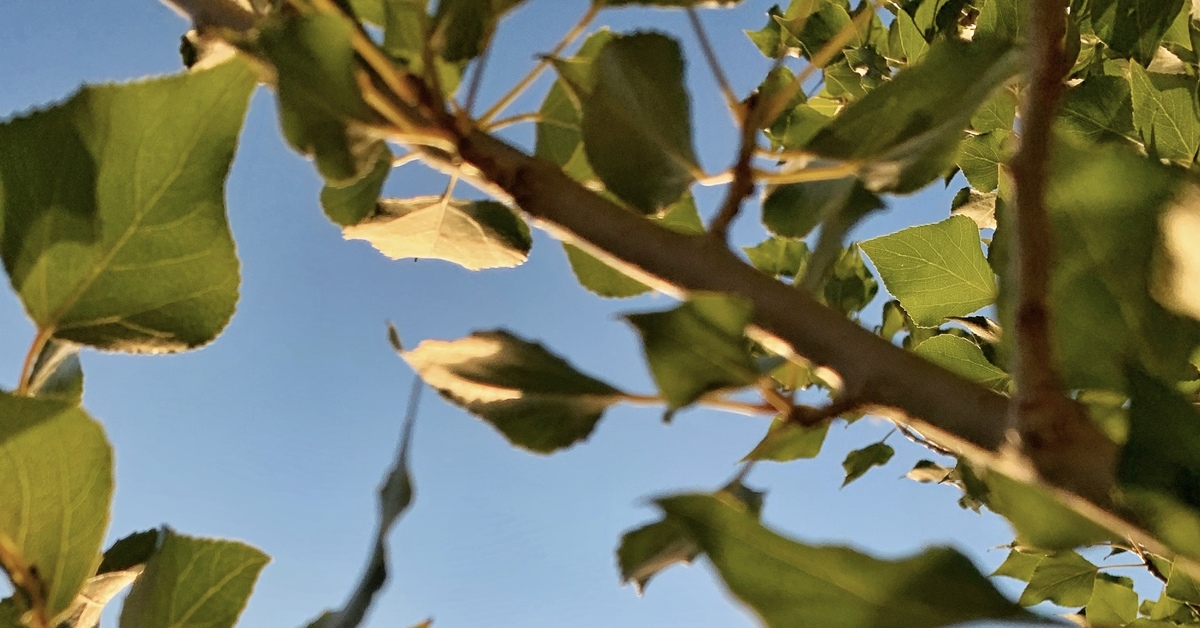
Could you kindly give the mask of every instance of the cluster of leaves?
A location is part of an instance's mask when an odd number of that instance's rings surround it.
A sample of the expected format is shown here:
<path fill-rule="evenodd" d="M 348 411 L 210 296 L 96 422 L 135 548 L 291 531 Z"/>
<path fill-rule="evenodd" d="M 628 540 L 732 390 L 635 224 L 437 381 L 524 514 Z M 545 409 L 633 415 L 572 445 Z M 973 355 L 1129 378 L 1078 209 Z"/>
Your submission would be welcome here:
<path fill-rule="evenodd" d="M 1200 27 L 1182 1 L 1074 0 L 1067 45 L 1075 60 L 1053 139 L 1046 199 L 1058 246 L 1050 295 L 1055 353 L 1069 389 L 1122 451 L 1114 503 L 1159 538 L 1174 556 L 1151 555 L 1065 508 L 1050 489 L 959 461 L 953 468 L 922 460 L 909 476 L 961 487 L 964 507 L 988 507 L 1013 522 L 1020 543 L 997 573 L 1030 583 L 1018 603 L 1007 601 L 959 552 L 935 548 L 904 560 L 883 561 L 848 548 L 815 546 L 780 536 L 759 522 L 764 496 L 736 481 L 715 492 L 660 498 L 661 519 L 625 534 L 617 551 L 622 577 L 641 588 L 664 567 L 706 556 L 730 590 L 771 626 L 939 626 L 982 618 L 1037 620 L 1021 606 L 1045 601 L 1076 608 L 1091 626 L 1200 625 L 1194 581 L 1200 561 L 1200 411 L 1200 324 L 1171 281 L 1162 225 L 1188 189 L 1200 145 Z M 0 124 L 0 258 L 39 332 L 17 391 L 0 395 L 6 421 L 0 429 L 11 508 L 0 514 L 0 560 L 18 593 L 0 606 L 10 624 L 91 626 L 94 603 L 134 580 L 121 625 L 232 625 L 266 557 L 240 544 L 184 538 L 168 530 L 136 535 L 100 555 L 112 490 L 111 451 L 98 424 L 80 409 L 79 346 L 134 352 L 178 351 L 211 341 L 228 321 L 237 295 L 237 261 L 224 215 L 223 185 L 249 95 L 259 78 L 241 57 L 219 63 L 202 46 L 194 72 L 120 86 L 87 87 L 69 102 Z M 1011 393 L 1006 237 L 1013 188 L 1005 167 L 1015 144 L 1023 49 L 1030 32 L 1025 2 L 1014 0 L 923 0 L 853 7 L 844 0 L 797 0 L 770 10 L 766 26 L 746 34 L 768 60 L 803 56 L 809 69 L 793 75 L 779 62 L 740 108 L 768 141 L 751 172 L 766 185 L 761 217 L 769 238 L 742 251 L 750 265 L 854 320 L 886 288 L 880 336 L 989 390 Z M 325 184 L 319 203 L 348 238 L 367 240 L 388 257 L 440 258 L 474 270 L 518 265 L 533 243 L 525 219 L 506 203 L 455 198 L 456 174 L 444 193 L 404 199 L 379 198 L 400 146 L 440 164 L 454 148 L 422 109 L 382 99 L 382 90 L 432 92 L 444 109 L 516 0 L 303 0 L 265 4 L 253 27 L 228 41 L 272 70 L 284 138 L 313 161 Z M 428 340 L 399 353 L 424 381 L 523 449 L 548 454 L 585 440 L 614 403 L 658 400 L 672 413 L 700 403 L 776 416 L 747 463 L 815 457 L 833 420 L 857 418 L 853 404 L 839 406 L 837 375 L 746 335 L 753 305 L 737 295 L 696 293 L 674 308 L 625 316 L 641 339 L 658 395 L 632 394 L 579 371 L 539 344 L 497 329 L 450 341 Z M 666 34 L 599 30 L 573 52 L 546 57 L 557 75 L 538 112 L 535 155 L 637 216 L 697 240 L 707 237 L 690 188 L 705 176 L 697 161 L 681 45 Z M 952 179 L 960 171 L 966 181 L 944 220 L 858 243 L 845 242 L 850 229 L 896 196 Z M 381 492 L 381 521 L 368 574 L 346 608 L 319 618 L 313 626 L 355 626 L 382 580 L 383 536 L 411 501 L 403 454 Z M 640 277 L 594 251 L 564 244 L 579 283 L 602 297 L 630 297 L 649 290 Z M 1141 602 L 1128 579 L 1109 577 L 1074 549 L 1098 542 L 1131 552 L 1166 583 L 1160 600 Z M 895 450 L 881 439 L 845 456 L 846 484 L 890 460 Z M 588 16 L 610 5 L 643 4 L 695 9 L 695 0 L 597 0 Z M 189 606 L 163 602 L 214 584 L 201 576 L 219 579 L 220 589 Z M 826 412 L 795 404 L 806 389 L 834 398 Z M 494 127 L 503 102 L 477 121 L 484 132 Z M 211 570 L 180 570 L 180 563 L 208 560 Z"/>

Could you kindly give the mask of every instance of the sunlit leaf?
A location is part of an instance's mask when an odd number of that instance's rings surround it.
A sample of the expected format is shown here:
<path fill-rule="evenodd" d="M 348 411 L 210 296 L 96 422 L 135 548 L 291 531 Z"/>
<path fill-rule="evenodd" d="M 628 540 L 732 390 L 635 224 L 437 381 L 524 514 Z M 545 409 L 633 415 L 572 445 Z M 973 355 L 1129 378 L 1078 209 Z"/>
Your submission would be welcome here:
<path fill-rule="evenodd" d="M 1181 561 L 1188 561 L 1184 558 L 1177 558 L 1169 571 L 1168 581 L 1164 593 L 1171 598 L 1190 604 L 1200 603 L 1200 584 L 1187 573 L 1186 565 L 1174 566 Z M 1193 561 L 1190 566 L 1194 569 L 1196 565 Z"/>
<path fill-rule="evenodd" d="M 1060 111 L 1059 129 L 1064 133 L 1089 143 L 1096 143 L 1107 140 L 1122 139 L 1135 140 L 1138 136 L 1134 126 L 1130 83 L 1122 77 L 1096 75 L 1088 77 L 1081 83 L 1067 90 Z"/>
<path fill-rule="evenodd" d="M 1147 66 L 1153 58 L 1160 41 L 1185 4 L 1183 0 L 1162 0 L 1155 2 L 1143 2 L 1139 0 L 1093 0 L 1089 3 L 1091 23 L 1098 37 L 1114 51 L 1126 57 L 1131 57 Z"/>
<path fill-rule="evenodd" d="M 36 324 L 61 339 L 104 349 L 137 352 L 177 351 L 210 342 L 228 323 L 238 296 L 238 264 L 224 209 L 223 188 L 255 76 L 247 63 L 235 60 L 208 70 L 127 84 L 85 87 L 65 103 L 0 125 L 0 205 L 4 220 L 0 252 L 13 285 Z"/>
<path fill-rule="evenodd" d="M 984 102 L 971 118 L 970 125 L 973 130 L 982 133 L 986 133 L 999 130 L 1006 131 L 1012 131 L 1014 124 L 1017 105 L 1017 97 L 1012 89 L 1000 89 Z"/>
<path fill-rule="evenodd" d="M 961 144 L 957 163 L 973 189 L 983 192 L 991 192 L 998 188 L 1000 169 L 1008 160 L 1012 135 L 1010 131 L 994 131 L 978 135 L 968 136 Z"/>
<path fill-rule="evenodd" d="M 514 444 L 538 453 L 548 453 L 571 445 L 588 437 L 606 409 L 623 398 L 622 392 L 605 383 L 578 372 L 567 362 L 546 350 L 542 345 L 523 340 L 505 331 L 483 331 L 455 341 L 427 340 L 401 356 L 423 379 L 446 399 L 488 422 Z"/>
<path fill-rule="evenodd" d="M 1042 552 L 1027 552 L 1013 549 L 1002 563 L 991 576 L 1003 576 L 1027 582 L 1032 578 L 1038 565 L 1047 555 Z"/>
<path fill-rule="evenodd" d="M 1133 121 L 1148 151 L 1161 158 L 1191 163 L 1200 147 L 1200 117 L 1197 112 L 1196 96 L 1198 83 L 1196 77 L 1180 74 L 1164 74 L 1147 72 L 1135 63 L 1130 63 L 1130 75 Z"/>
<path fill-rule="evenodd" d="M 225 628 L 234 626 L 248 599 L 259 573 L 270 559 L 260 551 L 241 542 L 183 536 L 166 529 L 159 549 L 150 559 L 125 601 L 120 618 L 120 628 L 159 628 L 163 626 L 182 628 Z"/>
<path fill-rule="evenodd" d="M 807 245 L 802 240 L 786 239 L 773 236 L 753 247 L 743 247 L 743 251 L 753 266 L 765 273 L 777 277 L 793 277 L 801 275 L 809 253 Z"/>
<path fill-rule="evenodd" d="M 965 316 L 994 301 L 996 296 L 995 278 L 983 255 L 978 228 L 972 220 L 963 216 L 954 216 L 936 224 L 908 228 L 893 234 L 862 242 L 860 246 L 877 268 L 885 286 L 900 302 L 917 326 L 935 327 L 949 316 Z"/>
<path fill-rule="evenodd" d="M 1096 566 L 1074 551 L 1067 550 L 1058 552 L 1044 557 L 1037 565 L 1020 599 L 1020 603 L 1027 606 L 1049 600 L 1061 606 L 1081 606 L 1087 604 L 1092 595 L 1093 583 L 1098 572 Z"/>
<path fill-rule="evenodd" d="M 692 144 L 689 100 L 683 82 L 683 60 L 678 42 L 660 34 L 641 33 L 615 37 L 604 46 L 594 61 L 595 86 L 583 104 L 582 130 L 587 157 L 596 173 L 610 191 L 641 212 L 650 213 L 674 203 L 690 186 L 698 170 Z"/>
<path fill-rule="evenodd" d="M 1138 617 L 1138 594 L 1130 587 L 1102 578 L 1096 578 L 1090 599 L 1086 602 L 1086 615 L 1092 626 L 1125 626 Z"/>
<path fill-rule="evenodd" d="M 1004 598 L 964 556 L 948 548 L 931 549 L 910 558 L 894 561 L 880 560 L 845 547 L 808 545 L 782 537 L 761 525 L 753 515 L 720 496 L 682 495 L 657 501 L 669 520 L 684 528 L 711 561 L 730 591 L 753 610 L 770 627 L 821 626 L 825 628 L 930 628 L 984 618 L 1034 620 L 1032 616 Z"/>
<path fill-rule="evenodd" d="M 46 621 L 69 609 L 77 593 L 95 570 L 108 522 L 113 489 L 112 450 L 99 424 L 74 404 L 0 393 L 0 477 L 9 479 L 0 485 L 0 564 L 14 583 L 21 611 L 31 610 Z"/>
<path fill-rule="evenodd" d="M 939 334 L 919 344 L 913 349 L 915 353 L 953 372 L 987 387 L 1000 392 L 1008 392 L 1011 381 L 1007 373 L 992 364 L 988 361 L 979 345 L 972 341 L 952 334 Z"/>
<path fill-rule="evenodd" d="M 885 443 L 878 442 L 861 449 L 855 450 L 848 453 L 842 464 L 846 475 L 842 484 L 843 488 L 863 475 L 873 467 L 885 465 L 891 459 L 895 452 L 893 448 Z"/>
<path fill-rule="evenodd" d="M 428 196 L 409 199 L 384 199 L 379 202 L 375 213 L 362 222 L 343 228 L 343 236 L 347 239 L 366 240 L 382 253 L 392 259 L 411 258 L 428 258 L 449 261 L 471 270 L 516 266 L 524 262 L 532 245 L 531 235 L 527 224 L 509 209 L 495 201 L 468 201 Z"/>
<path fill-rule="evenodd" d="M 751 317 L 750 305 L 744 298 L 719 294 L 695 294 L 687 303 L 668 311 L 630 315 L 626 317 L 640 333 L 652 374 L 670 409 L 685 407 L 704 394 L 714 390 L 747 386 L 756 382 L 759 376 L 749 352 L 744 330 Z"/>

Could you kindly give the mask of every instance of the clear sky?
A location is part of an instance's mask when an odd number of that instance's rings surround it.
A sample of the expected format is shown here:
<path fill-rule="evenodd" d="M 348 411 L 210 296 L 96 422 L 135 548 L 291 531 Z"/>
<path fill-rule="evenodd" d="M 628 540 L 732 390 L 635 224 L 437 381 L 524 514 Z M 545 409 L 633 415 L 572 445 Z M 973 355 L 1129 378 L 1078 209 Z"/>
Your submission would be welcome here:
<path fill-rule="evenodd" d="M 165 523 L 184 533 L 242 539 L 272 555 L 240 624 L 251 627 L 297 626 L 344 599 L 361 569 L 375 522 L 375 491 L 394 450 L 412 374 L 385 342 L 385 321 L 392 320 L 409 346 L 425 338 L 454 339 L 476 330 L 502 327 L 543 342 L 584 370 L 634 392 L 654 392 L 635 335 L 617 314 L 669 307 L 665 296 L 606 302 L 577 285 L 558 243 L 538 232 L 530 261 L 517 269 L 472 273 L 439 261 L 389 261 L 363 242 L 345 242 L 317 205 L 320 183 L 313 167 L 283 144 L 271 93 L 261 88 L 253 100 L 228 188 L 228 207 L 242 265 L 241 301 L 231 324 L 214 345 L 167 358 L 85 353 L 86 408 L 103 422 L 116 451 L 117 489 L 110 539 Z M 421 404 L 412 458 L 418 497 L 392 536 L 392 577 L 368 625 L 379 627 L 405 626 L 432 615 L 438 628 L 656 626 L 729 627 L 754 625 L 703 565 L 673 568 L 650 583 L 645 598 L 620 585 L 613 552 L 621 533 L 655 516 L 645 499 L 657 494 L 718 488 L 762 435 L 769 420 L 692 409 L 664 427 L 658 409 L 616 407 L 586 443 L 547 458 L 512 449 L 492 428 L 428 393 Z M 899 450 L 893 462 L 840 491 L 844 454 L 882 438 L 889 426 L 865 420 L 846 429 L 836 425 L 817 460 L 759 466 L 748 483 L 768 491 L 765 522 L 806 542 L 846 543 L 885 556 L 902 556 L 929 544 L 950 544 L 967 552 L 989 573 L 1004 557 L 1010 529 L 998 516 L 959 510 L 955 489 L 917 484 L 902 477 L 916 459 L 934 455 L 893 435 L 889 442 Z M 155 0 L 4 0 L 0 8 L 0 118 L 68 96 L 82 82 L 118 81 L 181 70 L 177 45 L 188 24 Z M 622 9 L 603 13 L 599 21 L 621 31 L 648 27 L 672 33 L 685 44 L 698 149 L 708 172 L 723 170 L 732 158 L 733 129 L 681 12 Z M 586 8 L 585 0 L 531 0 L 500 28 L 479 101 L 488 105 L 532 66 L 535 53 L 547 51 Z M 769 66 L 741 31 L 762 27 L 769 2 L 748 0 L 736 10 L 702 12 L 739 94 L 752 89 Z M 954 186 L 894 202 L 891 211 L 853 234 L 860 239 L 945 217 Z M 12 387 L 33 331 L 17 300 L 6 290 L 0 297 L 0 384 Z M 394 172 L 384 192 L 397 196 L 441 193 L 445 179 L 411 164 Z M 746 245 L 764 236 L 750 208 L 734 234 Z M 549 82 L 544 79 L 509 111 L 535 110 Z M 514 129 L 511 138 L 531 146 L 532 127 Z M 719 191 L 698 194 L 704 212 L 711 212 Z M 880 297 L 866 318 L 877 317 Z"/>

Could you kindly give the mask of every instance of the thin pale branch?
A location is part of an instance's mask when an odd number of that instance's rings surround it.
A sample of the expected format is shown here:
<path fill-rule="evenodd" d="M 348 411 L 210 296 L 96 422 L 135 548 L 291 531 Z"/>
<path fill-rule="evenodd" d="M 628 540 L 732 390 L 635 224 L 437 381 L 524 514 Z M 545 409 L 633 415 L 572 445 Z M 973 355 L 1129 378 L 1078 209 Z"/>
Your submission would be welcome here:
<path fill-rule="evenodd" d="M 487 127 L 487 131 L 495 131 L 513 125 L 526 122 L 540 122 L 542 118 L 541 114 L 537 112 L 526 112 L 528 113 L 517 114 L 491 122 Z"/>
<path fill-rule="evenodd" d="M 40 329 L 32 341 L 24 359 L 17 388 L 15 394 L 23 396 L 30 394 L 30 388 L 32 381 L 34 368 L 41 353 L 54 334 L 54 328 Z"/>
<path fill-rule="evenodd" d="M 741 108 L 740 102 L 732 88 L 728 79 L 721 66 L 716 53 L 699 17 L 697 10 L 693 7 L 687 7 L 687 14 L 706 60 L 730 111 L 736 121 L 740 117 L 739 112 Z"/>

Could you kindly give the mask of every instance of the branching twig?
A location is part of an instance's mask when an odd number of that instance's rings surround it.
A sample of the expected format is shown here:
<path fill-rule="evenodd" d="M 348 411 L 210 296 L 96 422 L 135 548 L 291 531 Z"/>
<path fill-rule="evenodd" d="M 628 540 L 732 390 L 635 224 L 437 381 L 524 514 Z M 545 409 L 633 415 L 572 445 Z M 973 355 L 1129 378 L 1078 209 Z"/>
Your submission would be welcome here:
<path fill-rule="evenodd" d="M 721 242 L 726 242 L 728 229 L 740 210 L 742 203 L 754 192 L 755 180 L 752 162 L 757 143 L 758 128 L 755 123 L 757 117 L 754 113 L 756 100 L 752 98 L 748 104 L 741 123 L 740 145 L 736 161 L 732 169 L 733 177 L 721 207 L 709 226 L 709 233 Z"/>
<path fill-rule="evenodd" d="M 528 113 L 517 114 L 491 122 L 486 129 L 490 131 L 495 131 L 505 127 L 524 122 L 540 122 L 542 118 L 541 114 L 537 112 L 526 112 Z"/>
<path fill-rule="evenodd" d="M 497 116 L 527 89 L 551 63 L 551 59 L 557 56 L 576 39 L 580 36 L 595 17 L 599 10 L 599 4 L 593 3 L 576 24 L 571 28 L 551 51 L 542 57 L 532 70 L 524 77 L 507 93 L 503 96 L 479 118 L 479 123 L 485 126 Z"/>

